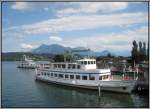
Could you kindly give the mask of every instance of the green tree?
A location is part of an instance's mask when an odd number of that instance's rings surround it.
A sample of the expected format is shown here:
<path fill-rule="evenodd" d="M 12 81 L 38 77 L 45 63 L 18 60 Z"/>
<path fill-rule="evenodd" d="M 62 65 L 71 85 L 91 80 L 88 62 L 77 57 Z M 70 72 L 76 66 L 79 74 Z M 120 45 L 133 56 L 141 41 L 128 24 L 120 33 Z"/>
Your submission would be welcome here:
<path fill-rule="evenodd" d="M 73 60 L 71 55 L 67 55 L 66 57 L 66 61 L 69 62 L 71 62 Z"/>
<path fill-rule="evenodd" d="M 138 62 L 138 45 L 135 40 L 134 40 L 132 44 L 133 44 L 132 50 L 132 54 L 131 52 L 132 56 L 131 55 L 132 58 L 132 65 L 134 65 L 134 62 Z"/>
<path fill-rule="evenodd" d="M 64 54 L 64 61 L 69 62 L 70 62 L 74 59 L 73 58 L 70 51 L 68 50 L 66 50 Z"/>
<path fill-rule="evenodd" d="M 138 57 L 138 61 L 142 61 L 143 59 L 143 53 L 142 42 L 140 40 L 139 45 Z"/>
<path fill-rule="evenodd" d="M 55 55 L 53 59 L 54 59 L 55 62 L 64 62 L 64 55 L 60 54 L 56 55 Z"/>
<path fill-rule="evenodd" d="M 148 41 L 147 50 L 147 59 L 149 62 L 149 43 Z"/>
<path fill-rule="evenodd" d="M 55 55 L 53 59 L 55 62 L 69 62 L 73 59 L 72 58 L 70 55 L 64 54 L 57 54 L 59 55 Z"/>
<path fill-rule="evenodd" d="M 143 60 L 146 60 L 146 45 L 144 41 L 143 44 Z"/>

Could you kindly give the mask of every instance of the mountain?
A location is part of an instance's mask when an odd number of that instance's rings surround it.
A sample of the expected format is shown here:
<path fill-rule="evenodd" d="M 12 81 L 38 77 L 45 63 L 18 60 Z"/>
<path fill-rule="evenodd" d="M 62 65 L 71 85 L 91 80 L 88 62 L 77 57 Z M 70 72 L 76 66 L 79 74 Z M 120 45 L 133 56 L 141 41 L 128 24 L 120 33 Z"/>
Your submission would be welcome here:
<path fill-rule="evenodd" d="M 73 51 L 78 50 L 84 50 L 88 49 L 84 47 L 79 47 L 73 48 L 69 47 L 65 47 L 61 45 L 56 44 L 48 45 L 42 44 L 42 45 L 35 49 L 31 50 L 32 53 L 42 54 L 43 53 L 57 54 L 61 54 L 65 53 L 66 49 L 68 51 L 75 50 Z M 113 54 L 107 50 L 105 50 L 101 52 L 96 52 L 91 50 L 90 49 L 88 53 L 88 51 L 82 52 L 74 52 L 74 54 L 84 55 L 97 56 L 107 56 L 108 54 L 115 55 Z"/>
<path fill-rule="evenodd" d="M 37 48 L 32 50 L 31 52 L 34 53 L 39 53 L 37 54 L 46 53 L 57 54 L 61 54 L 65 52 L 65 50 L 69 49 L 68 50 L 71 48 L 61 46 L 61 45 L 56 44 L 48 45 L 43 44 Z"/>
<path fill-rule="evenodd" d="M 107 50 L 105 50 L 103 51 L 99 53 L 97 53 L 101 56 L 107 56 L 108 54 L 112 54 Z"/>
<path fill-rule="evenodd" d="M 44 61 L 53 59 L 54 55 L 50 54 L 38 54 L 34 53 L 36 54 L 29 52 L 4 52 L 6 53 L 2 53 L 2 61 L 21 61 L 21 60 L 23 56 L 24 55 L 25 55 L 31 58 L 35 61 Z"/>

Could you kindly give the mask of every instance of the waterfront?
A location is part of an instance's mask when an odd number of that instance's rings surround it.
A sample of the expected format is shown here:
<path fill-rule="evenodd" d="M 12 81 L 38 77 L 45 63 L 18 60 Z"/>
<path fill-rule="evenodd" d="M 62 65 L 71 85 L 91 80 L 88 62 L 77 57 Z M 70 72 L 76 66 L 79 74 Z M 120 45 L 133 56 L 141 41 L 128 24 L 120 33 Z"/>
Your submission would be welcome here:
<path fill-rule="evenodd" d="M 34 70 L 16 68 L 17 65 L 16 62 L 2 62 L 2 106 L 5 107 L 148 107 L 148 96 L 139 95 L 134 93 L 135 94 L 128 95 L 130 94 L 126 94 L 107 92 L 103 92 L 101 93 L 101 97 L 102 98 L 98 99 L 98 92 L 96 91 L 81 89 L 74 88 L 63 86 L 51 84 L 48 84 L 37 81 L 35 81 L 34 74 Z"/>

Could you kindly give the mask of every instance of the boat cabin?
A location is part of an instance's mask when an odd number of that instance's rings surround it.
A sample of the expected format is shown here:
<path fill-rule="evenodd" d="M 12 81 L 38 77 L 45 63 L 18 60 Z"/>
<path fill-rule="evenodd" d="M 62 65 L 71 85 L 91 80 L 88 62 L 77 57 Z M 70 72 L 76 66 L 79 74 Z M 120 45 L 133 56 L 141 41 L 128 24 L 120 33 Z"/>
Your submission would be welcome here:
<path fill-rule="evenodd" d="M 74 62 L 60 62 L 50 63 L 50 69 L 48 71 L 43 69 L 41 69 L 41 73 L 37 73 L 39 74 L 37 75 L 50 77 L 57 78 L 68 79 L 85 80 L 108 80 L 110 77 L 110 69 L 96 69 L 96 60 L 94 59 L 85 58 L 83 59 L 77 60 L 77 61 L 73 63 Z"/>
<path fill-rule="evenodd" d="M 86 59 L 77 60 L 77 62 L 81 67 L 81 69 L 86 70 L 92 69 L 96 69 L 96 60 L 94 59 L 88 59 L 84 58 Z"/>
<path fill-rule="evenodd" d="M 52 63 L 50 64 L 50 68 L 57 69 L 76 69 L 89 70 L 96 69 L 96 60 L 94 59 L 82 59 L 80 60 L 76 60 L 78 61 L 73 63 L 71 62 L 64 62 Z"/>

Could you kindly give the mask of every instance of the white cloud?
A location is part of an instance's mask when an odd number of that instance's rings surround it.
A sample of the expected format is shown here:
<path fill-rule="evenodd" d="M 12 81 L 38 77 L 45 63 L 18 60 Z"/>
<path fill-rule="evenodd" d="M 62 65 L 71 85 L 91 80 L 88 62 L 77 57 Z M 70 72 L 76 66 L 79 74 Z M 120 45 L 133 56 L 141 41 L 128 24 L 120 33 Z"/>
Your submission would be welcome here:
<path fill-rule="evenodd" d="M 140 41 L 148 43 L 148 27 L 144 26 L 143 27 L 133 30 L 131 30 L 119 33 L 111 33 L 99 34 L 91 36 L 81 37 L 74 37 L 72 42 L 72 38 L 68 38 L 63 40 L 63 41 L 56 43 L 58 44 L 65 45 L 63 46 L 76 47 L 81 46 L 85 47 L 89 47 L 91 49 L 95 51 L 99 51 L 108 50 L 113 51 L 119 54 L 119 52 L 123 52 L 125 51 L 130 52 L 132 48 L 132 42 L 133 40 Z"/>
<path fill-rule="evenodd" d="M 62 38 L 57 36 L 50 36 L 49 39 L 53 41 L 62 41 Z"/>
<path fill-rule="evenodd" d="M 132 39 L 133 40 L 141 41 L 148 42 L 148 26 L 144 26 L 138 29 L 133 30 L 135 31 L 128 31 L 127 30 L 126 35 Z"/>
<path fill-rule="evenodd" d="M 71 14 L 87 13 L 92 13 L 103 12 L 103 13 L 116 11 L 125 9 L 126 7 L 127 9 L 128 3 L 129 2 L 77 2 L 79 3 L 72 2 L 74 3 L 70 3 L 69 7 L 62 9 L 57 11 L 57 15 L 59 16 L 63 16 Z M 72 7 L 72 5 L 74 5 L 77 7 Z"/>
<path fill-rule="evenodd" d="M 51 4 L 56 5 L 56 3 L 52 2 L 53 3 L 49 2 L 25 2 L 17 1 L 15 2 L 10 6 L 11 8 L 12 9 L 20 11 L 35 11 L 39 10 L 37 11 L 41 10 L 48 11 L 49 10 L 49 6 L 53 5 Z"/>
<path fill-rule="evenodd" d="M 38 34 L 54 32 L 66 31 L 81 30 L 92 29 L 100 27 L 105 27 L 122 26 L 129 26 L 133 24 L 135 24 L 144 23 L 148 21 L 147 14 L 138 12 L 140 13 L 128 13 L 118 14 L 102 15 L 98 15 L 80 16 L 71 16 L 54 19 L 51 19 L 35 23 L 27 25 L 24 25 L 13 27 L 8 28 L 6 31 L 18 31 L 25 34 Z"/>
<path fill-rule="evenodd" d="M 33 45 L 29 44 L 22 43 L 21 46 L 21 48 L 26 49 L 33 49 L 35 47 Z"/>
<path fill-rule="evenodd" d="M 28 10 L 32 7 L 30 6 L 31 4 L 27 2 L 15 2 L 11 7 L 12 9 L 21 11 Z"/>

